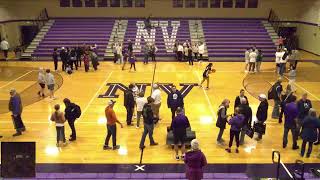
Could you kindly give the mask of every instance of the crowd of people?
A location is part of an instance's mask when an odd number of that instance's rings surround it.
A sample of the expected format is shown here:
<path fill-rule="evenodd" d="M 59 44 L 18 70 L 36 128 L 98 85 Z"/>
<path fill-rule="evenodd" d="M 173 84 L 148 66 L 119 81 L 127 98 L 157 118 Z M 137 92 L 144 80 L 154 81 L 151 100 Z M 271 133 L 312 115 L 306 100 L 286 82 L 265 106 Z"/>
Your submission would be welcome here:
<path fill-rule="evenodd" d="M 68 47 L 61 47 L 59 51 L 58 48 L 54 48 L 53 54 L 52 55 L 54 63 L 54 70 L 56 71 L 58 70 L 58 66 L 59 58 L 61 61 L 61 70 L 67 72 L 68 74 L 72 74 L 74 69 L 77 70 L 82 65 L 82 61 L 83 61 L 85 72 L 88 72 L 90 68 L 90 61 L 92 66 L 95 71 L 98 70 L 99 62 L 97 52 L 97 47 L 96 45 L 92 46 L 82 45 L 83 46 L 78 45 L 78 46 L 70 48 Z"/>

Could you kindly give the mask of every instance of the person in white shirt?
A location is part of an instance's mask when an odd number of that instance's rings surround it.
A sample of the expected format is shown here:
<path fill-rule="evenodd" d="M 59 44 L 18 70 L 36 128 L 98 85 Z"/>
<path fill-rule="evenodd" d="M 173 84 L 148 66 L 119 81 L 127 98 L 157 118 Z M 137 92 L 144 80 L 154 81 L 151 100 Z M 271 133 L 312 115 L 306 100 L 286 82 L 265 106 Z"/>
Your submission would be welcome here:
<path fill-rule="evenodd" d="M 46 82 L 45 77 L 44 70 L 43 68 L 39 68 L 38 81 L 38 82 L 40 86 L 40 90 L 38 91 L 38 95 L 41 97 L 45 97 L 45 94 L 44 94 Z"/>
<path fill-rule="evenodd" d="M 280 59 L 280 66 L 279 75 L 282 76 L 283 76 L 284 72 L 285 74 L 286 68 L 286 64 L 289 58 L 289 53 L 285 47 L 283 53 L 283 54 L 281 58 Z"/>
<path fill-rule="evenodd" d="M 177 48 L 178 57 L 178 61 L 182 61 L 183 51 L 184 48 L 183 47 L 181 44 L 178 44 L 178 50 Z"/>
<path fill-rule="evenodd" d="M 123 63 L 123 60 L 122 47 L 121 43 L 116 46 L 117 53 L 118 63 L 121 64 Z"/>
<path fill-rule="evenodd" d="M 279 74 L 280 72 L 280 61 L 282 58 L 284 54 L 284 52 L 279 48 L 275 54 L 275 58 L 276 68 L 276 73 Z"/>
<path fill-rule="evenodd" d="M 201 44 L 198 49 L 199 50 L 199 54 L 200 58 L 199 56 L 199 61 L 202 61 L 203 59 L 203 55 L 205 50 L 205 46 L 204 43 L 201 43 Z"/>
<path fill-rule="evenodd" d="M 249 56 L 250 52 L 250 48 L 247 48 L 246 52 L 245 50 L 245 72 L 248 72 L 249 69 L 248 68 L 250 59 Z"/>
<path fill-rule="evenodd" d="M 250 53 L 249 56 L 249 72 L 254 73 L 256 60 L 257 56 L 257 54 L 254 48 Z"/>
<path fill-rule="evenodd" d="M 144 96 L 144 92 L 140 92 L 137 98 L 136 97 L 137 113 L 137 123 L 136 128 L 139 128 L 140 124 L 140 120 L 142 115 L 142 111 L 144 106 L 147 102 L 147 100 Z"/>
<path fill-rule="evenodd" d="M 8 56 L 9 44 L 5 39 L 3 39 L 0 44 L 1 49 L 4 53 L 5 60 L 7 60 Z"/>
<path fill-rule="evenodd" d="M 192 51 L 194 55 L 194 59 L 197 60 L 198 60 L 198 54 L 199 50 L 198 43 L 195 43 L 192 47 Z"/>
<path fill-rule="evenodd" d="M 157 119 L 155 120 L 160 120 L 159 113 L 159 112 L 161 105 L 161 92 L 158 84 L 154 84 L 153 87 L 152 95 L 151 96 L 154 100 L 153 104 L 152 105 L 152 110 L 154 114 L 154 117 Z"/>
<path fill-rule="evenodd" d="M 50 71 L 50 69 L 47 69 L 46 72 L 46 81 L 47 87 L 50 92 L 49 97 L 53 99 L 55 99 L 54 94 L 54 92 L 55 80 L 53 75 Z"/>

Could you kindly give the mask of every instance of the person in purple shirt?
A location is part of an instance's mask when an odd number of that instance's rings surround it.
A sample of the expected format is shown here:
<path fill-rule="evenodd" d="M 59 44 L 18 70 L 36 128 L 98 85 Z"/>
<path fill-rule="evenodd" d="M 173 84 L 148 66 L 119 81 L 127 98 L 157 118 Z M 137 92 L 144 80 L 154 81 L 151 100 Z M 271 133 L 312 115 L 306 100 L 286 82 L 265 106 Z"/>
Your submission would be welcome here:
<path fill-rule="evenodd" d="M 17 93 L 15 89 L 11 89 L 10 92 L 10 97 L 11 95 L 9 102 L 9 109 L 12 113 L 12 117 L 15 129 L 16 129 L 16 133 L 12 135 L 14 136 L 18 136 L 23 134 L 21 133 L 26 130 L 26 129 L 23 122 L 21 118 L 21 116 L 23 109 L 21 98 L 19 94 Z"/>
<path fill-rule="evenodd" d="M 239 153 L 239 150 L 238 150 L 240 143 L 240 137 L 239 137 L 242 126 L 243 127 L 245 116 L 241 114 L 240 113 L 239 107 L 236 107 L 234 116 L 228 121 L 228 123 L 231 127 L 230 130 L 230 136 L 229 147 L 225 150 L 229 153 L 231 153 L 231 149 L 234 137 L 235 139 L 237 148 L 236 149 L 236 153 Z"/>
<path fill-rule="evenodd" d="M 288 141 L 288 134 L 289 130 L 291 130 L 293 142 L 293 146 L 292 149 L 297 150 L 295 149 L 299 149 L 299 147 L 297 144 L 297 130 L 296 132 L 297 124 L 297 118 L 299 113 L 298 108 L 296 102 L 296 96 L 294 96 L 293 95 L 292 100 L 290 103 L 286 104 L 284 111 L 285 120 L 284 127 L 283 144 L 283 148 L 286 148 Z"/>
<path fill-rule="evenodd" d="M 183 110 L 181 107 L 178 107 L 176 112 L 177 116 L 173 119 L 171 127 L 172 127 L 174 138 L 174 147 L 176 155 L 176 160 L 178 160 L 180 159 L 178 149 L 179 151 L 179 147 L 178 146 L 180 142 L 181 144 L 181 148 L 182 154 L 181 159 L 184 159 L 185 153 L 185 148 L 186 132 L 188 127 L 189 129 L 190 125 L 188 118 L 184 115 Z"/>
<path fill-rule="evenodd" d="M 205 156 L 202 152 L 199 147 L 199 143 L 197 139 L 193 139 L 191 142 L 191 151 L 190 151 L 186 153 L 184 161 L 186 165 L 186 178 L 189 180 L 201 180 L 203 177 L 203 167 L 207 165 L 207 161 Z"/>

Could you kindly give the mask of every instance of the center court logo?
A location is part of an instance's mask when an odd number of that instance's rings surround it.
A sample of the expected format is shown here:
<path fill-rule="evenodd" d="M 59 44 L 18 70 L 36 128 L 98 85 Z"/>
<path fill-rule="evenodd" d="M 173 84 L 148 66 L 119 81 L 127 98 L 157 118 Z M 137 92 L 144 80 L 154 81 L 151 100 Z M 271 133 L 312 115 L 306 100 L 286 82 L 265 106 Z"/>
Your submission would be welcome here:
<path fill-rule="evenodd" d="M 129 88 L 121 83 L 107 83 L 108 88 L 106 92 L 103 94 L 98 96 L 98 98 L 117 98 L 120 96 L 116 93 L 120 90 L 124 93 Z M 179 89 L 183 97 L 185 97 L 190 93 L 194 86 L 198 86 L 198 84 L 196 83 L 180 83 L 180 89 L 178 86 L 177 89 Z M 157 83 L 162 91 L 163 91 L 168 94 L 169 94 L 171 90 L 171 85 L 172 87 L 173 83 Z M 140 92 L 145 92 L 147 87 L 151 87 L 151 83 L 136 83 L 136 85 L 138 88 Z"/>

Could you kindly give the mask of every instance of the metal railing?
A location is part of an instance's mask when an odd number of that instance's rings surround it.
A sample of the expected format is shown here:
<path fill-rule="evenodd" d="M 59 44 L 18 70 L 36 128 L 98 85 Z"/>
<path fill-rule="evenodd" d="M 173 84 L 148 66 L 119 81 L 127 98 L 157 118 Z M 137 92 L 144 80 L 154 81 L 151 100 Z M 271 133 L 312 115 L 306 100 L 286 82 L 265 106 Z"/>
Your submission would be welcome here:
<path fill-rule="evenodd" d="M 277 34 L 279 34 L 279 30 L 281 25 L 281 21 L 279 17 L 277 15 L 273 9 L 270 9 L 268 20 L 268 21 L 272 26 Z"/>
<path fill-rule="evenodd" d="M 46 8 L 45 7 L 35 19 L 33 22 L 33 25 L 38 27 L 38 33 L 42 27 L 46 24 L 47 21 L 48 23 L 49 18 L 48 13 Z"/>

